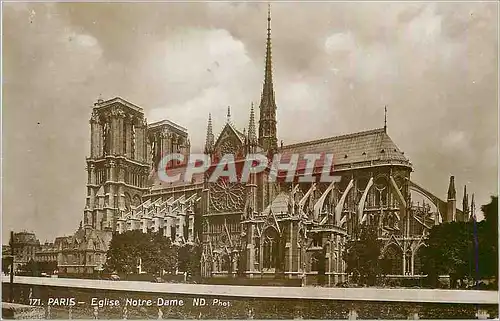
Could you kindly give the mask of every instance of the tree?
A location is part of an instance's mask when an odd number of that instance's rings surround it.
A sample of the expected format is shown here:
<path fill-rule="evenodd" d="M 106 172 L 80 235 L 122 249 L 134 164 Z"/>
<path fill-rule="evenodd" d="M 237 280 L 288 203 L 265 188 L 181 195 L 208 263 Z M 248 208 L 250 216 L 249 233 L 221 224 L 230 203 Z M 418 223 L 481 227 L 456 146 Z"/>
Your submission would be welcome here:
<path fill-rule="evenodd" d="M 469 266 L 473 247 L 473 236 L 470 222 L 450 222 L 435 226 L 430 230 L 429 237 L 427 241 L 428 246 L 422 250 L 422 255 L 423 271 L 428 274 L 429 280 L 433 286 L 437 286 L 437 276 L 447 274 L 450 276 L 450 284 L 453 288 L 457 281 L 465 278 L 471 276 L 470 265 Z"/>
<path fill-rule="evenodd" d="M 202 249 L 199 244 L 192 244 L 188 243 L 179 248 L 179 252 L 178 256 L 179 260 L 179 270 L 187 272 L 192 276 L 199 276 L 201 273 L 201 259 Z"/>
<path fill-rule="evenodd" d="M 495 234 L 498 235 L 498 196 L 492 196 L 491 199 L 490 203 L 487 204 L 482 206 L 481 209 L 482 210 L 484 214 L 485 220 L 492 229 L 493 229 Z"/>
<path fill-rule="evenodd" d="M 424 248 L 422 254 L 423 271 L 428 275 L 428 279 L 432 285 L 436 286 L 438 275 L 448 274 L 450 277 L 450 286 L 455 287 L 458 280 L 473 279 L 477 281 L 481 279 L 493 277 L 498 281 L 498 197 L 492 197 L 490 203 L 482 206 L 482 211 L 484 212 L 485 220 L 478 222 L 454 222 L 444 223 L 433 227 L 430 231 L 429 237 L 427 241 L 428 247 Z"/>
<path fill-rule="evenodd" d="M 144 253 L 145 247 L 142 241 L 144 240 L 145 235 L 139 231 L 135 230 L 136 231 L 128 231 L 121 234 L 115 233 L 111 240 L 107 255 L 106 265 L 105 269 L 109 272 L 113 272 L 132 273 L 137 271 L 137 258 Z"/>
<path fill-rule="evenodd" d="M 10 273 L 10 264 L 11 266 L 13 259 L 12 261 L 12 256 L 11 256 L 8 254 L 3 254 L 2 257 L 2 272 L 6 273 Z"/>
<path fill-rule="evenodd" d="M 170 239 L 165 237 L 159 233 L 155 233 L 153 234 L 149 234 L 150 239 L 150 243 L 146 246 L 141 254 L 143 266 L 146 271 L 157 275 L 161 274 L 164 270 L 168 272 L 173 272 L 177 269 L 178 263 L 178 248 L 172 243 Z"/>
<path fill-rule="evenodd" d="M 40 269 L 38 263 L 36 262 L 32 259 L 31 258 L 28 262 L 20 267 L 21 272 L 25 273 L 30 276 L 40 276 Z"/>
<path fill-rule="evenodd" d="M 485 222 L 478 227 L 478 235 L 483 237 L 479 237 L 479 250 L 480 274 L 486 277 L 494 277 L 496 285 L 498 282 L 498 196 L 492 196 L 490 203 L 482 206 L 481 209 L 484 212 Z"/>
<path fill-rule="evenodd" d="M 142 269 L 149 273 L 160 274 L 164 271 L 172 272 L 176 270 L 177 266 L 177 247 L 167 238 L 160 233 L 143 233 L 137 230 L 113 235 L 107 254 L 106 269 L 109 272 L 136 273 L 138 260 L 141 259 L 142 263 Z"/>
<path fill-rule="evenodd" d="M 347 265 L 346 272 L 349 273 L 354 273 L 355 281 L 363 284 L 374 285 L 379 271 L 378 259 L 381 251 L 381 242 L 378 238 L 377 228 L 373 226 L 365 226 L 362 227 L 358 238 L 351 239 L 348 243 L 344 256 Z M 357 280 L 357 275 L 359 275 L 359 280 Z"/>

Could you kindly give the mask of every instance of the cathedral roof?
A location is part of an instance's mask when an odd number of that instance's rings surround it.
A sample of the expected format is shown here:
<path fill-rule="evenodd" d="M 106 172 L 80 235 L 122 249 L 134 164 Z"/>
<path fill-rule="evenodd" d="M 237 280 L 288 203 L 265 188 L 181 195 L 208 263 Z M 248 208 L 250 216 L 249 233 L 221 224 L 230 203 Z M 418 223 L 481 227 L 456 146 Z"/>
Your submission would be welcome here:
<path fill-rule="evenodd" d="M 342 165 L 375 161 L 386 162 L 395 162 L 410 165 L 409 161 L 388 135 L 383 128 L 332 137 L 311 141 L 282 146 L 282 153 L 286 154 L 293 153 L 305 154 L 312 153 L 332 153 L 334 156 L 334 165 Z"/>

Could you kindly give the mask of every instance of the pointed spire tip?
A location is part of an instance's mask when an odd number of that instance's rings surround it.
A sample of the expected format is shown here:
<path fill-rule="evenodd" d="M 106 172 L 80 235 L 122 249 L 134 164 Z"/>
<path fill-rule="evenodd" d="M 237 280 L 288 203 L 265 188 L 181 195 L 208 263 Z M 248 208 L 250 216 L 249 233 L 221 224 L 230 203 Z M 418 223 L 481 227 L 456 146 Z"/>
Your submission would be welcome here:
<path fill-rule="evenodd" d="M 384 131 L 387 132 L 387 105 L 385 105 L 384 110 Z"/>

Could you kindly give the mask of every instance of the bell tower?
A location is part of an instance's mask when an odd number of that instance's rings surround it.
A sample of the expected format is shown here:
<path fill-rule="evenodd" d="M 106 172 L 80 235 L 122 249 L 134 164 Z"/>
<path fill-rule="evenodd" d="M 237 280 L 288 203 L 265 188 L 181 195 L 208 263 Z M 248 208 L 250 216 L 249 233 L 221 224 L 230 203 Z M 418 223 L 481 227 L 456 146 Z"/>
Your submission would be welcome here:
<path fill-rule="evenodd" d="M 90 121 L 91 133 L 90 156 L 86 159 L 88 179 L 86 203 L 84 211 L 84 229 L 90 229 L 114 231 L 117 217 L 133 205 L 139 205 L 142 201 L 142 194 L 147 191 L 146 183 L 149 172 L 147 160 L 147 150 L 146 137 L 147 125 L 142 108 L 117 97 L 106 101 L 100 99 L 94 104 Z"/>

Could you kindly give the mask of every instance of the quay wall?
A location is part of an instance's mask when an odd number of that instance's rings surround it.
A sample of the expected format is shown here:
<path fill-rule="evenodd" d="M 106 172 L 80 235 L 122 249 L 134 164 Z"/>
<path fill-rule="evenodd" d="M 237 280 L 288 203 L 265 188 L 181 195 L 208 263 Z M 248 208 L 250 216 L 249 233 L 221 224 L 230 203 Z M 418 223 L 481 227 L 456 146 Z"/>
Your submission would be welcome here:
<path fill-rule="evenodd" d="M 327 288 L 307 287 L 303 288 L 283 287 L 261 287 L 157 283 L 122 281 L 109 281 L 16 277 L 13 289 L 14 303 L 29 305 L 38 304 L 44 308 L 47 317 L 56 319 L 87 318 L 120 319 L 125 317 L 129 319 L 168 319 L 250 319 L 293 319 L 297 318 L 320 319 L 472 319 L 498 318 L 498 291 L 402 289 L 348 288 Z M 2 292 L 4 301 L 10 298 L 10 285 L 4 278 Z M 64 299 L 74 298 L 75 304 L 70 306 L 59 303 Z M 100 299 L 104 306 L 92 305 L 93 298 L 96 304 Z M 137 305 L 126 304 L 140 301 L 145 304 Z M 111 301 L 119 304 L 109 305 Z"/>

